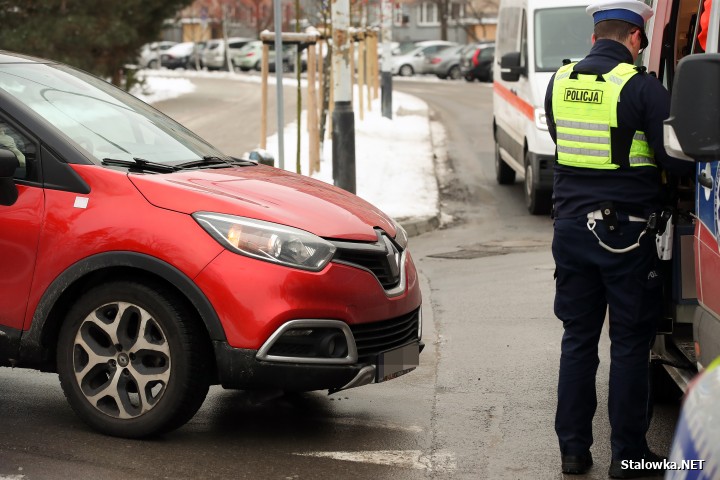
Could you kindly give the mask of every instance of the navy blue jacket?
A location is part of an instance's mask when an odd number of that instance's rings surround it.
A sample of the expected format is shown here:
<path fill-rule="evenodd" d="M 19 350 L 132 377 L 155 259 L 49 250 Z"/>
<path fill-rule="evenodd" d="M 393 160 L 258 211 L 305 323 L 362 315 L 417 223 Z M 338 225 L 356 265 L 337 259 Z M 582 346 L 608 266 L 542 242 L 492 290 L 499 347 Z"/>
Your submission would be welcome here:
<path fill-rule="evenodd" d="M 618 128 L 611 128 L 611 143 L 613 162 L 622 165 L 616 170 L 605 170 L 555 165 L 553 195 L 555 218 L 568 218 L 582 216 L 599 208 L 599 204 L 609 201 L 615 203 L 619 211 L 634 215 L 644 216 L 659 209 L 662 205 L 660 168 L 646 167 L 629 167 L 628 160 L 630 145 L 635 131 L 644 131 L 649 144 L 654 150 L 656 163 L 670 173 L 681 175 L 690 175 L 695 167 L 692 163 L 668 156 L 663 146 L 663 121 L 669 116 L 670 94 L 654 76 L 642 72 L 633 76 L 622 89 L 618 106 Z M 613 40 L 602 39 L 595 42 L 589 54 L 573 68 L 577 71 L 599 74 L 608 73 L 620 63 L 633 63 L 632 55 L 625 45 Z M 545 108 L 549 132 L 557 144 L 556 129 L 552 107 L 553 76 L 549 84 L 545 101 Z"/>

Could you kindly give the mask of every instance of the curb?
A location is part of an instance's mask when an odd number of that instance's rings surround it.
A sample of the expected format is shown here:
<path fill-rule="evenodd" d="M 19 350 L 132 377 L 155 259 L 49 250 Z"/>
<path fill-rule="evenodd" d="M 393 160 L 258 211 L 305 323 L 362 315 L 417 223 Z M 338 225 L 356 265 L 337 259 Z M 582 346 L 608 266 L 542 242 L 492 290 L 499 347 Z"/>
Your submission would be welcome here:
<path fill-rule="evenodd" d="M 417 236 L 434 230 L 439 228 L 441 223 L 440 198 L 440 187 L 439 178 L 437 174 L 438 160 L 442 155 L 446 155 L 445 148 L 438 145 L 433 136 L 434 127 L 443 128 L 442 124 L 432 119 L 434 115 L 428 106 L 429 137 L 433 155 L 433 164 L 437 186 L 438 196 L 435 215 L 426 217 L 414 217 L 397 220 L 406 231 L 409 237 Z"/>
<path fill-rule="evenodd" d="M 438 215 L 420 218 L 415 218 L 401 219 L 397 222 L 406 230 L 408 237 L 414 237 L 434 230 L 438 228 L 440 224 L 439 213 Z"/>

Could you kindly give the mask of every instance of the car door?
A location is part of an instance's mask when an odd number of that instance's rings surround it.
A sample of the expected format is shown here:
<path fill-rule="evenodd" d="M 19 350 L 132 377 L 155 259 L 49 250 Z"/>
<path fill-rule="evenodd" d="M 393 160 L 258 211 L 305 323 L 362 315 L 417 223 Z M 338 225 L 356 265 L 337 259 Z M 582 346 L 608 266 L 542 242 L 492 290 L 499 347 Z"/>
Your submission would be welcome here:
<path fill-rule="evenodd" d="M 11 206 L 0 206 L 0 331 L 9 329 L 22 330 L 36 259 L 39 236 L 44 215 L 44 191 L 41 184 L 39 162 L 39 150 L 37 142 L 10 119 L 0 116 L 0 147 L 12 151 L 24 166 L 17 168 L 14 176 L 18 191 L 17 201 Z"/>

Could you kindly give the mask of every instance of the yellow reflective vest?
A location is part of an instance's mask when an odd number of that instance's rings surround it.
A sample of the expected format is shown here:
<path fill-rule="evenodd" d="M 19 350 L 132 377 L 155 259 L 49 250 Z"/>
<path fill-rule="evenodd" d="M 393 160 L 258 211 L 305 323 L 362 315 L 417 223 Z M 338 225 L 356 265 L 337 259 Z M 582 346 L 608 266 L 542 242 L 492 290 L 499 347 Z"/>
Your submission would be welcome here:
<path fill-rule="evenodd" d="M 606 74 L 585 74 L 574 72 L 575 62 L 561 67 L 555 76 L 552 99 L 553 113 L 556 126 L 558 163 L 567 166 L 598 169 L 617 169 L 620 165 L 612 161 L 611 128 L 617 127 L 617 110 L 621 90 L 630 79 L 638 72 L 632 64 L 622 63 Z M 629 154 L 629 166 L 634 167 L 655 167 L 654 153 L 642 131 L 635 131 Z"/>

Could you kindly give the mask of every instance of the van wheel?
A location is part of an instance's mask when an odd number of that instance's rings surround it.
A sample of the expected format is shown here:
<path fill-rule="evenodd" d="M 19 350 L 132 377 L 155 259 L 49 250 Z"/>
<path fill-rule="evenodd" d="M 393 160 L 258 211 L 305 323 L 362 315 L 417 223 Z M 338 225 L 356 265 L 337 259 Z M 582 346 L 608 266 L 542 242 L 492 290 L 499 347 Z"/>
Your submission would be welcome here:
<path fill-rule="evenodd" d="M 405 64 L 407 65 L 402 65 L 399 70 L 400 77 L 401 76 L 413 76 L 414 74 L 413 66 Z"/>
<path fill-rule="evenodd" d="M 71 308 L 61 328 L 58 342 L 57 367 L 62 388 L 73 410 L 92 427 L 106 434 L 122 437 L 135 438 L 171 431 L 185 424 L 200 408 L 208 392 L 211 366 L 209 344 L 203 341 L 207 336 L 180 299 L 165 287 L 128 281 L 114 281 L 91 289 Z"/>
<path fill-rule="evenodd" d="M 501 158 L 499 150 L 499 146 L 497 142 L 495 142 L 495 161 L 496 179 L 499 185 L 509 185 L 514 183 L 516 178 L 516 172 Z"/>
<path fill-rule="evenodd" d="M 526 152 L 525 159 L 525 194 L 526 206 L 529 212 L 533 215 L 543 215 L 549 213 L 552 205 L 552 191 L 542 190 L 537 186 L 536 176 L 537 174 L 534 170 L 529 152 Z"/>

